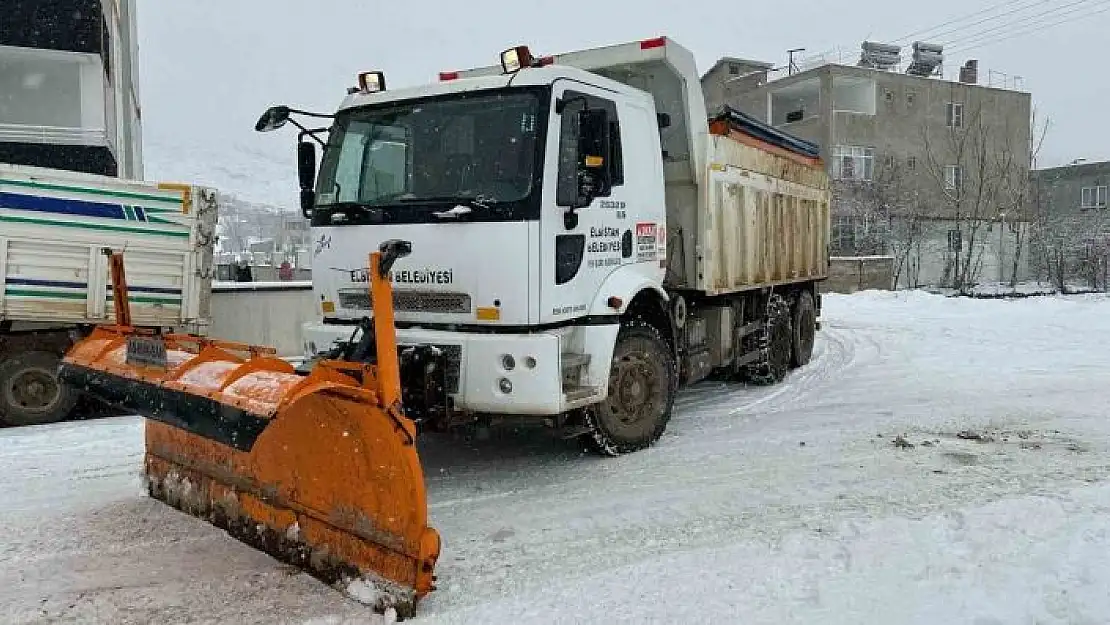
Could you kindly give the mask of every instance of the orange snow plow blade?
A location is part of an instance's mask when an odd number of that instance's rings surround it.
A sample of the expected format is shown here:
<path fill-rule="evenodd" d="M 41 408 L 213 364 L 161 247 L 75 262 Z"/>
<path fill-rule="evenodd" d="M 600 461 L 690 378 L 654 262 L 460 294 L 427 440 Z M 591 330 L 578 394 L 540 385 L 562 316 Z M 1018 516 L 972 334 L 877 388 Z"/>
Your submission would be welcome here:
<path fill-rule="evenodd" d="M 156 335 L 121 324 L 98 328 L 70 350 L 62 364 L 60 377 L 108 402 L 147 417 L 144 477 L 151 496 L 187 513 L 209 521 L 244 542 L 303 569 L 380 610 L 395 608 L 399 615 L 413 615 L 417 601 L 433 589 L 433 569 L 441 548 L 438 533 L 428 525 L 424 478 L 415 446 L 416 427 L 401 411 L 392 310 L 388 270 L 381 272 L 382 252 L 371 254 L 373 301 L 388 304 L 375 312 L 374 330 L 378 357 L 375 364 L 322 361 L 307 375 L 298 374 L 290 364 L 273 356 L 273 350 L 182 335 Z M 128 319 L 121 258 L 117 285 L 123 285 L 123 311 L 117 312 L 117 322 Z"/>

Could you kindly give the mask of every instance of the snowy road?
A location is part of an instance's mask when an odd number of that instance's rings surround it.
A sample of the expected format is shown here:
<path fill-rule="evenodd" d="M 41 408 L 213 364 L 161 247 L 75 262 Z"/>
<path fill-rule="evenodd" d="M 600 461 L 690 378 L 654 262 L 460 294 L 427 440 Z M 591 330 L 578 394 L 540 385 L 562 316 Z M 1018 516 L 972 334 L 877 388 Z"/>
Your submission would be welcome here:
<path fill-rule="evenodd" d="M 540 436 L 508 435 L 475 444 L 430 439 L 423 445 L 432 521 L 444 538 L 438 590 L 421 603 L 418 623 L 645 622 L 846 623 L 1104 623 L 1110 604 L 1110 299 L 1096 296 L 1012 301 L 956 300 L 916 293 L 828 296 L 815 361 L 775 388 L 747 389 L 708 383 L 681 395 L 668 433 L 655 448 L 613 460 L 584 455 Z M 126 418 L 0 431 L 0 461 L 6 479 L 0 545 L 0 616 L 4 623 L 105 623 L 373 623 L 362 607 L 190 517 L 143 497 L 137 476 L 141 455 L 141 422 Z"/>

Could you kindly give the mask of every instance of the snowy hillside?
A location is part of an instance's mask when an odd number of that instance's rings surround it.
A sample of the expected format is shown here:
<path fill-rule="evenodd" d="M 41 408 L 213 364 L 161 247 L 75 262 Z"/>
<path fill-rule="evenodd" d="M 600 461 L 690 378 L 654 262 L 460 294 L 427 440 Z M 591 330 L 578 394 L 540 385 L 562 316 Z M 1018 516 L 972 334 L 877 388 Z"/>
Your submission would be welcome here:
<path fill-rule="evenodd" d="M 150 180 L 169 181 L 181 181 L 212 186 L 229 196 L 245 201 L 290 210 L 296 210 L 298 199 L 295 134 L 260 134 L 243 132 L 241 136 L 222 136 L 216 141 L 208 137 L 170 132 L 156 126 L 144 134 L 145 177 Z"/>
<path fill-rule="evenodd" d="M 475 445 L 428 436 L 421 445 L 432 523 L 444 537 L 437 589 L 421 604 L 415 623 L 502 623 L 735 622 L 776 624 L 901 624 L 1104 623 L 1110 608 L 1110 462 L 1110 387 L 1110 298 L 1098 295 L 1011 301 L 953 299 L 921 293 L 870 293 L 829 297 L 814 361 L 774 388 L 749 389 L 706 383 L 680 395 L 667 435 L 651 450 L 613 459 L 597 458 L 537 436 L 505 435 Z M 137 477 L 142 455 L 142 422 L 126 418 L 0 431 L 0 461 L 8 481 L 0 553 L 0 597 L 5 623 L 77 622 L 366 623 L 366 609 L 309 578 L 142 494 Z"/>

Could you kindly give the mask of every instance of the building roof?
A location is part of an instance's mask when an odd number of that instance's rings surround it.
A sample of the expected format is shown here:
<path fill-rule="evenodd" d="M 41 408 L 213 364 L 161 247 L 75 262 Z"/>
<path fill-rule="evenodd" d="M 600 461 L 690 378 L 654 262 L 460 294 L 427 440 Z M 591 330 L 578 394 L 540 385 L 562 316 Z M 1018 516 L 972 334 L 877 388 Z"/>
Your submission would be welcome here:
<path fill-rule="evenodd" d="M 702 79 L 711 74 L 719 68 L 724 65 L 732 63 L 743 64 L 751 66 L 759 70 L 769 70 L 773 68 L 775 64 L 767 62 L 728 56 L 719 58 L 702 76 Z"/>
<path fill-rule="evenodd" d="M 1072 163 L 1064 165 L 1058 165 L 1054 168 L 1042 168 L 1033 170 L 1033 173 L 1045 173 L 1059 171 L 1064 171 L 1073 172 L 1079 175 L 1085 173 L 1104 170 L 1110 167 L 1110 161 L 1092 161 L 1090 162 L 1084 161 L 1081 163 Z"/>
<path fill-rule="evenodd" d="M 859 76 L 879 74 L 897 76 L 904 80 L 927 81 L 939 84 L 953 84 L 967 87 L 999 91 L 1010 93 L 1028 93 L 1027 91 L 986 85 L 979 83 L 964 83 L 940 77 L 930 76 L 922 76 L 896 71 L 832 62 L 828 62 L 797 71 L 790 75 L 769 79 L 764 86 L 768 89 L 783 86 L 812 77 L 821 72 L 835 72 L 842 75 L 846 74 Z M 980 78 L 983 74 L 981 68 Z"/>
<path fill-rule="evenodd" d="M 1065 176 L 1069 178 L 1078 178 L 1090 175 L 1097 175 L 1110 173 L 1110 161 L 1094 161 L 1037 169 L 1030 172 L 1036 177 L 1043 177 L 1052 174 L 1059 176 Z"/>

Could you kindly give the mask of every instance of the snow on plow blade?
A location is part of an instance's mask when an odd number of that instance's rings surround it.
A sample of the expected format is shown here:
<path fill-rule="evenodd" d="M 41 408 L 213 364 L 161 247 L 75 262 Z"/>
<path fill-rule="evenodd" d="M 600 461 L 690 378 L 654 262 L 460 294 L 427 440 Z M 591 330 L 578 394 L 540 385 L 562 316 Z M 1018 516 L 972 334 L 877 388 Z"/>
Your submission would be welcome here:
<path fill-rule="evenodd" d="M 381 611 L 393 607 L 401 617 L 414 614 L 416 602 L 433 588 L 433 569 L 441 547 L 438 533 L 428 525 L 424 478 L 414 443 L 416 426 L 400 412 L 400 403 L 377 376 L 390 377 L 390 362 L 384 366 L 323 360 L 307 376 L 296 373 L 290 364 L 272 355 L 272 350 L 181 335 L 156 336 L 121 324 L 97 329 L 70 349 L 58 373 L 64 381 L 112 404 L 146 417 L 144 478 L 150 495 L 184 512 L 206 520 L 244 542 L 306 571 Z M 388 322 L 392 333 L 392 314 L 382 314 Z"/>

